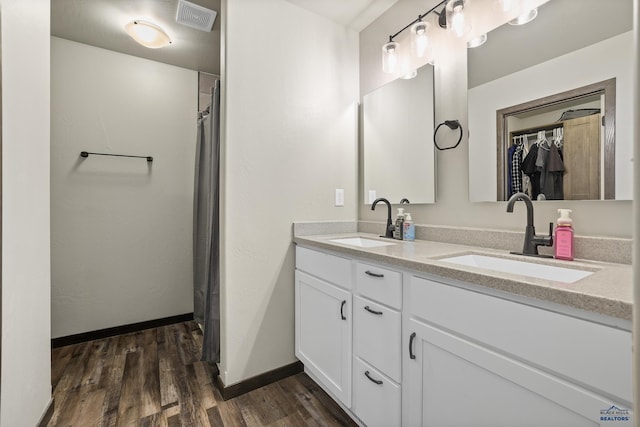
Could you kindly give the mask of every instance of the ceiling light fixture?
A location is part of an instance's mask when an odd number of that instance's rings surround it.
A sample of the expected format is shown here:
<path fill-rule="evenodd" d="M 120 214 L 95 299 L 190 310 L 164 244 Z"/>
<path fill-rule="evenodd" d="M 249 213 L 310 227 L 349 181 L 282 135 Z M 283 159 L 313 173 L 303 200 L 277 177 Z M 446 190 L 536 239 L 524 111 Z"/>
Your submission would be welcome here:
<path fill-rule="evenodd" d="M 508 24 L 516 26 L 526 24 L 534 20 L 537 16 L 538 12 L 537 8 L 534 8 L 520 15 L 516 18 L 512 20 L 508 21 Z"/>
<path fill-rule="evenodd" d="M 139 20 L 135 20 L 128 23 L 125 27 L 125 29 L 130 36 L 138 43 L 146 47 L 155 49 L 167 46 L 172 43 L 166 32 L 159 26 L 150 22 Z"/>

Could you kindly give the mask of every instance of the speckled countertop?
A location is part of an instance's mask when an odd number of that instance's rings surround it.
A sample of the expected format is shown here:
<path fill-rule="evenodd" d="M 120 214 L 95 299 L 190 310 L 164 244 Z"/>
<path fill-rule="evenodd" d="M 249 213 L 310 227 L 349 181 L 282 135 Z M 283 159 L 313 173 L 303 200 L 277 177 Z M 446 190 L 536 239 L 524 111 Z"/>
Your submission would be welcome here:
<path fill-rule="evenodd" d="M 599 262 L 586 260 L 564 261 L 512 255 L 507 251 L 455 244 L 419 240 L 409 242 L 381 239 L 377 235 L 358 232 L 349 233 L 295 236 L 294 242 L 303 246 L 324 249 L 367 260 L 385 263 L 400 268 L 426 273 L 519 295 L 627 320 L 632 319 L 632 269 L 630 265 Z M 566 283 L 488 270 L 481 268 L 454 264 L 439 260 L 454 255 L 461 255 L 471 253 L 484 254 L 522 261 L 592 271 L 592 274 L 573 283 Z M 357 236 L 369 239 L 386 240 L 396 244 L 388 246 L 365 248 L 336 243 L 330 240 Z"/>

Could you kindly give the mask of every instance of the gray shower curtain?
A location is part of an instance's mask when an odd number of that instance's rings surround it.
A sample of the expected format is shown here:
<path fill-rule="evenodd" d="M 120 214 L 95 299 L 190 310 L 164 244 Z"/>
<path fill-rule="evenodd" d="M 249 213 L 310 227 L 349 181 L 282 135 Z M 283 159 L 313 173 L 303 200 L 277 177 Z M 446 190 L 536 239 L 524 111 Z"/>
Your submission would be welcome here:
<path fill-rule="evenodd" d="M 211 91 L 209 111 L 199 113 L 198 121 L 195 172 L 194 199 L 194 223 L 193 232 L 194 254 L 194 318 L 203 328 L 203 347 L 201 360 L 218 363 L 220 359 L 220 311 L 219 288 L 220 284 L 219 265 L 219 166 L 220 140 L 219 135 L 220 83 L 217 79 Z"/>

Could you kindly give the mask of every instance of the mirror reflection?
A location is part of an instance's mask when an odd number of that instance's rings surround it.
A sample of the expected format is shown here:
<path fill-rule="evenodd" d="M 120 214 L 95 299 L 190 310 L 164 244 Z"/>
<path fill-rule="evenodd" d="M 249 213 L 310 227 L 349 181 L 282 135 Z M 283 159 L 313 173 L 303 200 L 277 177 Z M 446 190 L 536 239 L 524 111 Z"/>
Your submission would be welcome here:
<path fill-rule="evenodd" d="M 395 80 L 363 96 L 362 105 L 362 126 L 364 181 L 364 202 L 369 205 L 378 197 L 384 197 L 394 204 L 398 204 L 404 197 L 412 203 L 435 203 L 435 185 L 434 148 L 432 138 L 434 127 L 434 79 L 433 66 L 426 65 L 417 70 L 415 78 Z"/>
<path fill-rule="evenodd" d="M 526 191 L 535 200 L 555 200 L 632 199 L 632 21 L 632 0 L 596 1 L 551 0 L 539 8 L 538 18 L 524 26 L 504 25 L 490 32 L 486 44 L 468 51 L 469 153 L 469 188 L 471 201 L 487 201 L 506 200 L 516 190 Z"/>

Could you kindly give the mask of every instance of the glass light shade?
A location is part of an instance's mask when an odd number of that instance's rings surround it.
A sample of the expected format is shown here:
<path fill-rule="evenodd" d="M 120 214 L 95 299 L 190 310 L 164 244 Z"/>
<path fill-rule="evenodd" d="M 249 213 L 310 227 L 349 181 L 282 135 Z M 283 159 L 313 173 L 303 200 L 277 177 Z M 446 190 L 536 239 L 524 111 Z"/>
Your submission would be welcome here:
<path fill-rule="evenodd" d="M 538 12 L 537 8 L 534 8 L 522 14 L 516 18 L 507 22 L 511 25 L 517 26 L 526 24 L 534 20 L 537 16 Z"/>
<path fill-rule="evenodd" d="M 465 8 L 468 4 L 470 0 L 450 0 L 445 6 L 447 27 L 451 31 L 458 37 L 462 37 L 471 31 L 471 26 L 468 18 L 465 14 Z"/>
<path fill-rule="evenodd" d="M 390 42 L 383 45 L 382 50 L 382 68 L 384 73 L 396 73 L 399 69 L 399 52 L 400 44 L 396 42 Z"/>
<path fill-rule="evenodd" d="M 478 47 L 485 43 L 487 40 L 487 35 L 488 34 L 484 33 L 468 41 L 467 46 L 469 48 L 473 48 Z"/>
<path fill-rule="evenodd" d="M 159 48 L 167 46 L 171 44 L 171 40 L 164 30 L 155 24 L 148 22 L 139 20 L 135 20 L 126 24 L 125 29 L 130 36 L 137 42 L 142 45 L 149 48 Z"/>
<path fill-rule="evenodd" d="M 430 47 L 428 35 L 427 33 L 431 25 L 428 22 L 420 21 L 412 25 L 410 32 L 411 38 L 411 51 L 414 56 L 418 58 L 422 58 L 428 56 L 428 51 Z"/>

